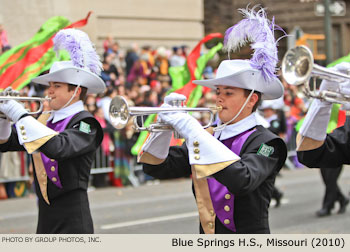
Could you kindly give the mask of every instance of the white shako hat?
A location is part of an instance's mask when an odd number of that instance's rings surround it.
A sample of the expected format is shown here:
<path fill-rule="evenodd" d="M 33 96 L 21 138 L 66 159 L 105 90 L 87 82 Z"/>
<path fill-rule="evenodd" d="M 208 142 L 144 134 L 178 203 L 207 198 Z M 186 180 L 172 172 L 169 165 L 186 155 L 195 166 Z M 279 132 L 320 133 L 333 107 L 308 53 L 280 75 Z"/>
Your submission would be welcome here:
<path fill-rule="evenodd" d="M 103 93 L 106 87 L 104 81 L 99 76 L 101 72 L 102 65 L 96 52 L 95 49 L 86 33 L 80 30 L 74 29 L 63 29 L 58 32 L 53 39 L 54 45 L 54 49 L 57 54 L 60 49 L 65 49 L 70 54 L 71 60 L 69 61 L 60 61 L 54 62 L 50 69 L 49 73 L 32 79 L 32 82 L 49 86 L 49 82 L 61 82 L 75 85 L 79 85 L 87 88 L 87 94 L 98 93 Z"/>
<path fill-rule="evenodd" d="M 236 50 L 247 42 L 251 41 L 251 47 L 254 51 L 252 58 L 249 60 L 226 60 L 222 61 L 218 68 L 215 79 L 203 80 L 194 80 L 193 83 L 214 89 L 219 85 L 231 86 L 250 90 L 254 89 L 262 94 L 262 99 L 265 100 L 277 99 L 283 95 L 284 89 L 282 84 L 275 73 L 278 60 L 277 49 L 277 42 L 274 36 L 274 31 L 276 27 L 273 20 L 269 21 L 266 17 L 265 11 L 261 8 L 256 12 L 257 5 L 251 9 L 240 9 L 239 11 L 243 14 L 245 18 L 235 25 L 231 27 L 226 31 L 224 40 L 225 48 L 229 53 Z M 278 26 L 277 28 L 281 30 Z"/>

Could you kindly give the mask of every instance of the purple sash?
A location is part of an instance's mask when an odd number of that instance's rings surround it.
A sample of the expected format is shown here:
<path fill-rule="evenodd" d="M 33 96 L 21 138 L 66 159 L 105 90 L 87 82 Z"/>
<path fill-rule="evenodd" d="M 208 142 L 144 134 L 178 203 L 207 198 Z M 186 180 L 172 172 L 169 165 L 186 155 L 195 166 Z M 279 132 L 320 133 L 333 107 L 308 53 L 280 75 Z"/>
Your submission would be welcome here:
<path fill-rule="evenodd" d="M 58 163 L 56 160 L 52 159 L 49 158 L 42 153 L 41 154 L 41 155 L 46 172 L 46 173 L 48 177 L 57 187 L 62 188 L 62 186 L 58 173 Z M 75 114 L 74 114 L 62 120 L 55 123 L 54 123 L 50 120 L 47 124 L 46 126 L 58 132 L 63 132 L 66 127 L 71 119 Z M 40 174 L 37 175 L 40 176 Z"/>
<path fill-rule="evenodd" d="M 223 185 L 214 178 L 207 178 L 211 198 L 212 202 L 216 215 L 221 222 L 229 229 L 234 232 L 236 232 L 236 228 L 234 222 L 233 215 L 234 217 L 234 194 L 228 191 L 227 187 Z M 243 145 L 247 139 L 256 129 L 252 129 L 254 130 L 246 131 L 238 135 L 228 139 L 223 140 L 222 143 L 237 155 L 239 155 L 241 151 Z"/>

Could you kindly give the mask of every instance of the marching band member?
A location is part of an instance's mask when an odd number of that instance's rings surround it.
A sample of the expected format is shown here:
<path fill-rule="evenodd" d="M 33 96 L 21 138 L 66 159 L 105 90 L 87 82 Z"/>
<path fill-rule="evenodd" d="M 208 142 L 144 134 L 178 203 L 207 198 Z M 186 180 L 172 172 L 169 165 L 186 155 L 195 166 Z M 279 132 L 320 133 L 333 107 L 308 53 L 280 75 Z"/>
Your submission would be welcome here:
<path fill-rule="evenodd" d="M 26 151 L 33 156 L 36 193 L 38 197 L 39 212 L 37 227 L 37 233 L 94 233 L 87 192 L 91 165 L 93 161 L 95 151 L 102 142 L 103 134 L 101 127 L 95 118 L 88 112 L 84 110 L 83 101 L 86 95 L 92 93 L 102 93 L 105 89 L 105 84 L 99 76 L 102 65 L 87 35 L 83 31 L 72 29 L 65 29 L 57 33 L 54 39 L 55 50 L 65 49 L 70 53 L 71 61 L 63 61 L 55 62 L 48 73 L 33 79 L 34 83 L 42 84 L 48 86 L 48 95 L 51 99 L 49 103 L 52 110 L 50 114 L 42 114 L 37 120 L 30 116 L 21 104 L 13 100 L 0 103 L 0 110 L 15 124 L 12 128 L 9 121 L 1 120 L 0 151 Z"/>
<path fill-rule="evenodd" d="M 327 129 L 331 113 L 332 103 L 316 99 L 312 103 L 297 136 L 297 147 L 298 161 L 311 168 L 322 168 L 323 176 L 333 175 L 328 179 L 332 190 L 332 194 L 335 198 L 327 205 L 324 200 L 324 207 L 316 213 L 319 216 L 329 215 L 335 201 L 337 200 L 341 203 L 338 213 L 344 213 L 349 202 L 348 198 L 342 195 L 336 183 L 338 177 L 343 164 L 350 164 L 350 160 L 349 156 L 350 148 L 349 144 L 350 140 L 350 124 L 348 116 L 345 125 L 336 129 L 331 133 L 327 135 Z M 320 86 L 320 91 L 325 90 L 343 93 L 350 95 L 349 81 L 339 82 L 328 80 L 323 80 Z M 350 71 L 350 63 L 344 62 L 335 66 L 333 70 L 346 74 Z M 333 172 L 327 171 L 331 167 L 337 170 Z"/>
<path fill-rule="evenodd" d="M 217 104 L 223 108 L 219 113 L 219 123 L 208 131 L 204 130 L 198 121 L 186 113 L 176 112 L 158 114 L 161 121 L 171 125 L 185 140 L 185 145 L 168 148 L 172 132 L 151 133 L 143 148 L 143 152 L 139 158 L 145 172 L 154 177 L 162 179 L 193 176 L 193 189 L 198 209 L 200 221 L 200 233 L 270 233 L 268 213 L 272 190 L 276 175 L 284 164 L 287 153 L 285 143 L 280 138 L 256 123 L 255 111 L 260 100 L 280 98 L 283 94 L 283 86 L 275 74 L 275 68 L 278 60 L 276 42 L 274 36 L 274 23 L 267 20 L 264 10 L 260 8 L 257 12 L 253 10 L 240 9 L 246 18 L 227 30 L 225 37 L 225 46 L 229 52 L 244 44 L 249 39 L 252 43 L 252 47 L 255 51 L 251 60 L 223 60 L 219 66 L 215 79 L 194 81 L 194 83 L 215 89 L 217 94 Z M 186 99 L 181 95 L 173 93 L 165 98 L 165 102 L 161 107 L 171 107 L 172 101 Z"/>

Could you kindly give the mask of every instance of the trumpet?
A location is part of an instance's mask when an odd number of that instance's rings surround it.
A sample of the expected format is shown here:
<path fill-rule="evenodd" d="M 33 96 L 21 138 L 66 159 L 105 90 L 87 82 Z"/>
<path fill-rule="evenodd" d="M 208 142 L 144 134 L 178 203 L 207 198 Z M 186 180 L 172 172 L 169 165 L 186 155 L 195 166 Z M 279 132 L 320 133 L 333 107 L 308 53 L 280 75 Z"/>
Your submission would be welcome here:
<path fill-rule="evenodd" d="M 0 102 L 11 100 L 14 100 L 20 102 L 34 102 L 38 101 L 40 104 L 39 108 L 36 111 L 32 112 L 28 112 L 28 114 L 33 115 L 41 113 L 43 109 L 43 102 L 45 101 L 49 101 L 52 99 L 48 97 L 43 98 L 39 97 L 24 97 L 7 95 L 5 96 L 0 96 Z M 0 118 L 7 118 L 4 114 L 0 112 Z"/>
<path fill-rule="evenodd" d="M 314 60 L 313 55 L 309 48 L 305 46 L 298 46 L 287 51 L 282 61 L 282 74 L 287 83 L 293 85 L 297 85 L 304 84 L 305 92 L 308 97 L 312 97 L 318 99 L 324 100 L 333 103 L 337 103 L 344 104 L 350 102 L 350 96 L 342 93 L 328 90 L 316 91 L 316 78 L 324 79 L 335 82 L 339 83 L 344 82 L 350 80 L 350 75 L 345 74 L 314 64 Z M 309 82 L 312 77 L 314 79 L 312 88 L 310 88 Z"/>
<path fill-rule="evenodd" d="M 140 107 L 130 107 L 124 97 L 120 96 L 116 96 L 111 102 L 109 108 L 109 114 L 110 120 L 113 126 L 117 129 L 123 129 L 127 124 L 130 118 L 130 117 L 134 116 L 134 126 L 137 131 L 161 132 L 166 131 L 174 131 L 173 127 L 168 124 L 160 122 L 154 123 L 147 126 L 144 125 L 143 116 L 146 115 L 156 114 L 164 112 L 205 112 L 210 113 L 210 119 L 208 124 L 202 127 L 205 128 L 209 127 L 212 123 L 214 119 L 214 112 L 222 109 L 221 107 L 207 108 L 191 108 L 183 107 L 182 101 L 174 101 L 174 107 L 170 108 Z M 138 125 L 137 118 L 137 117 L 141 116 L 142 125 Z"/>

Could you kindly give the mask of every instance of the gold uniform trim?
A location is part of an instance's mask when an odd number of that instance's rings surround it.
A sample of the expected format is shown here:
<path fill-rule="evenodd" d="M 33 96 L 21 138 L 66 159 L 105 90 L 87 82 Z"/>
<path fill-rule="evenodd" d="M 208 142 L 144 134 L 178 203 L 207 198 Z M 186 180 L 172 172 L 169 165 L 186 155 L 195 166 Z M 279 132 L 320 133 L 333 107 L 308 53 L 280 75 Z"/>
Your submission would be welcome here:
<path fill-rule="evenodd" d="M 195 190 L 197 208 L 198 208 L 200 222 L 202 227 L 205 234 L 214 234 L 215 232 L 215 222 L 216 214 L 214 210 L 211 198 L 207 181 L 207 179 L 197 179 L 196 172 L 193 166 L 191 167 L 192 173 L 192 177 L 193 183 Z"/>
<path fill-rule="evenodd" d="M 213 127 L 209 127 L 205 129 L 208 133 L 213 134 L 214 132 L 214 128 Z"/>
<path fill-rule="evenodd" d="M 147 152 L 143 152 L 139 157 L 138 155 L 138 162 L 143 163 L 154 165 L 157 165 L 163 163 L 165 159 L 160 159 Z"/>
<path fill-rule="evenodd" d="M 50 205 L 50 204 L 47 193 L 47 178 L 44 165 L 40 153 L 36 153 L 32 155 L 34 164 L 34 168 L 37 175 L 37 178 L 41 193 L 42 193 L 43 198 L 48 205 Z M 39 176 L 39 174 L 41 174 L 44 176 Z"/>
<path fill-rule="evenodd" d="M 296 140 L 297 144 L 297 151 L 305 151 L 312 150 L 316 149 L 320 147 L 324 144 L 324 141 L 321 141 L 315 140 L 311 138 L 305 137 L 298 133 Z"/>
<path fill-rule="evenodd" d="M 0 140 L 0 144 L 2 144 L 7 143 L 8 139 L 3 139 L 5 140 Z"/>
<path fill-rule="evenodd" d="M 32 155 L 34 164 L 34 168 L 37 175 L 38 185 L 39 183 L 40 190 L 45 201 L 49 206 L 50 204 L 47 193 L 47 178 L 44 165 L 40 153 L 36 153 Z M 50 114 L 41 114 L 37 120 L 41 123 L 45 125 L 48 118 L 49 118 Z M 29 148 L 32 150 L 36 147 L 31 146 L 31 143 L 26 143 L 24 144 L 26 147 L 29 154 L 29 151 L 27 147 L 27 144 L 29 144 Z M 47 136 L 48 139 L 44 142 L 37 148 L 39 148 L 46 142 L 55 135 L 55 134 L 51 136 Z M 24 125 L 19 127 L 23 130 L 24 129 Z M 39 174 L 41 174 L 44 176 L 39 176 Z"/>
<path fill-rule="evenodd" d="M 218 163 L 202 165 L 200 164 L 194 164 L 193 166 L 196 171 L 196 174 L 198 179 L 210 176 L 215 173 L 222 170 L 233 163 L 241 159 L 235 159 L 237 160 L 232 160 Z"/>
<path fill-rule="evenodd" d="M 57 133 L 53 133 L 55 134 L 49 135 L 44 137 L 31 142 L 25 143 L 24 144 L 28 153 L 31 154 L 41 147 L 43 145 L 49 140 L 53 137 L 59 134 Z"/>

